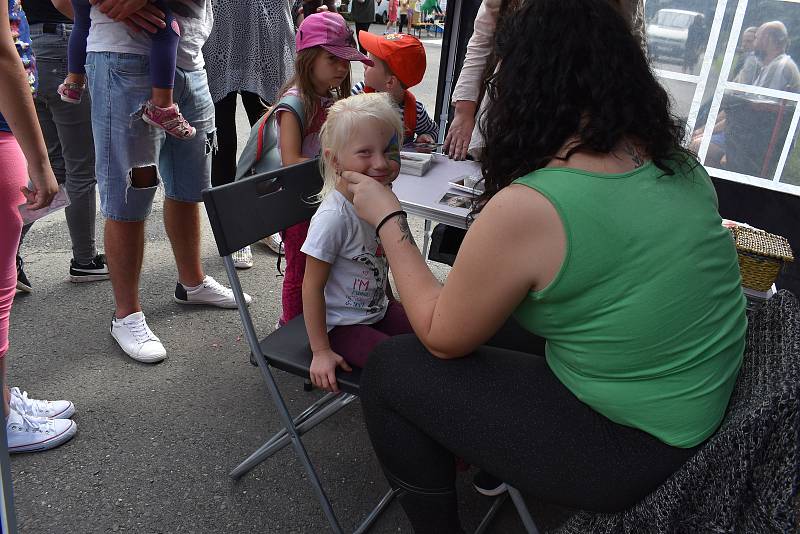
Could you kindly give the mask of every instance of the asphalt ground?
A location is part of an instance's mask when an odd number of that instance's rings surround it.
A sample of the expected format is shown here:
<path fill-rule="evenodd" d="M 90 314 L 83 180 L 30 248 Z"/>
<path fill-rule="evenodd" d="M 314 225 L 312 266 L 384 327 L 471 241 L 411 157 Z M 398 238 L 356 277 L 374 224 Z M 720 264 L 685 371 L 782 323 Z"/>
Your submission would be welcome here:
<path fill-rule="evenodd" d="M 172 301 L 177 273 L 162 222 L 163 204 L 159 195 L 146 228 L 146 251 L 140 286 L 141 302 L 150 326 L 167 347 L 168 359 L 157 365 L 138 364 L 121 351 L 108 333 L 113 309 L 110 282 L 72 284 L 67 279 L 71 249 L 62 211 L 36 223 L 21 249 L 34 292 L 16 297 L 10 321 L 9 382 L 36 398 L 69 399 L 76 403 L 78 432 L 72 441 L 52 451 L 12 456 L 12 472 L 19 530 L 28 534 L 118 532 L 152 533 L 287 532 L 327 532 L 327 524 L 302 468 L 291 449 L 285 449 L 237 482 L 228 476 L 230 470 L 281 427 L 259 371 L 248 363 L 248 351 L 237 311 L 182 306 Z M 344 529 L 354 528 L 388 488 L 366 434 L 358 401 L 302 438 Z M 276 257 L 261 245 L 254 245 L 255 268 L 240 273 L 245 290 L 255 298 L 250 311 L 262 336 L 271 330 L 279 317 L 281 280 L 275 268 Z M 465 529 L 474 529 L 491 502 L 470 489 L 471 473 L 459 474 L 460 505 Z M 275 376 L 291 412 L 298 413 L 322 394 L 303 391 L 302 380 L 276 370 Z M 439 48 L 427 38 L 428 74 L 415 93 L 433 112 Z M 202 253 L 206 272 L 224 283 L 227 279 L 204 215 Z M 398 504 L 391 505 L 372 532 L 410 532 L 410 528 Z M 507 503 L 490 532 L 523 532 L 513 508 Z M 534 505 L 533 512 L 544 526 L 558 518 L 560 512 Z M 250 129 L 240 108 L 240 149 Z M 412 224 L 418 243 L 422 242 L 422 221 L 414 218 Z M 98 242 L 102 251 L 103 221 L 97 216 Z M 446 277 L 447 268 L 436 263 L 432 267 L 440 278 Z M 354 80 L 361 79 L 360 66 L 354 67 Z"/>

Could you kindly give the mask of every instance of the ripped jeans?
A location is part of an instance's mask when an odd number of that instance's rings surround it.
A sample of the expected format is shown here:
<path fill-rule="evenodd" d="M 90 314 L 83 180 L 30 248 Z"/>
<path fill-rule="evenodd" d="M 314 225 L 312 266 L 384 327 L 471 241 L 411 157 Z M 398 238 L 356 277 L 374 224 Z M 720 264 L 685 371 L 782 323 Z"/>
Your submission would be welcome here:
<path fill-rule="evenodd" d="M 198 131 L 193 139 L 183 140 L 168 136 L 163 130 L 150 126 L 142 120 L 139 111 L 151 95 L 149 58 L 145 55 L 105 52 L 89 52 L 86 69 L 92 101 L 92 115 L 96 160 L 96 174 L 100 198 L 100 209 L 105 218 L 120 221 L 142 221 L 149 215 L 158 184 L 163 183 L 165 197 L 182 202 L 201 202 L 201 191 L 210 186 L 210 176 L 212 153 L 216 148 L 216 135 L 213 102 L 209 91 L 205 69 L 188 71 L 178 68 L 175 74 L 174 98 L 184 116 Z M 159 180 L 152 187 L 131 188 L 130 173 L 132 168 L 157 166 Z"/>

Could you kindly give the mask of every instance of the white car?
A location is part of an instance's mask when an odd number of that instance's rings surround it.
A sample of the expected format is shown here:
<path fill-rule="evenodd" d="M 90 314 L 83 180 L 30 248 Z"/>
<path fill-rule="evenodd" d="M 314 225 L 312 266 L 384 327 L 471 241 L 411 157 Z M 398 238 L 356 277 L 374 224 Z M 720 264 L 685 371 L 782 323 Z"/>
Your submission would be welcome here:
<path fill-rule="evenodd" d="M 647 25 L 646 32 L 648 50 L 651 57 L 655 59 L 662 55 L 675 58 L 684 58 L 689 29 L 697 15 L 703 15 L 697 12 L 677 9 L 660 9 Z"/>

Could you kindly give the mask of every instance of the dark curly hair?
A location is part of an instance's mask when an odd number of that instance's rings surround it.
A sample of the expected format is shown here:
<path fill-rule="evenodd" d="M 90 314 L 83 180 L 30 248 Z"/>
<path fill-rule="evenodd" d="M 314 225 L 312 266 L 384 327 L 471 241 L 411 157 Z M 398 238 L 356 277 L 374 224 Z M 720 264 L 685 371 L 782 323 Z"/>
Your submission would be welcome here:
<path fill-rule="evenodd" d="M 498 70 L 486 80 L 485 89 L 490 101 L 481 130 L 486 143 L 482 159 L 482 172 L 486 190 L 476 203 L 475 214 L 496 193 L 516 179 L 548 165 L 571 137 L 578 140 L 561 160 L 581 150 L 609 153 L 625 138 L 632 139 L 665 174 L 672 175 L 674 171 L 665 163 L 683 152 L 684 125 L 671 114 L 669 96 L 654 77 L 643 52 L 620 13 L 607 0 L 530 0 L 513 16 L 506 18 L 495 34 L 495 53 L 499 59 Z"/>

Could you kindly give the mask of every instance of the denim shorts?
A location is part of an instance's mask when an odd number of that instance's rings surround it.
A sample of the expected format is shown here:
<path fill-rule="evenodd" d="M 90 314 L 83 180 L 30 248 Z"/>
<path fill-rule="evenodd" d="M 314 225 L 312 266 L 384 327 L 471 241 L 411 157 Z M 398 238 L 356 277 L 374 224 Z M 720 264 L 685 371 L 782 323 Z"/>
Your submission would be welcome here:
<path fill-rule="evenodd" d="M 144 122 L 138 113 L 151 95 L 151 83 L 148 57 L 143 55 L 106 52 L 92 52 L 87 55 L 86 69 L 92 104 L 92 123 L 94 134 L 96 161 L 96 175 L 100 197 L 101 213 L 108 219 L 123 221 L 142 221 L 150 212 L 153 199 L 159 184 L 163 183 L 166 198 L 184 202 L 201 202 L 201 190 L 210 186 L 211 153 L 216 150 L 216 130 L 214 120 L 214 106 L 210 94 L 205 70 L 187 71 L 176 68 L 174 98 L 186 120 L 197 129 L 197 135 L 190 141 L 169 136 L 163 131 Z M 153 166 L 157 163 L 158 183 L 152 187 L 138 188 L 131 186 L 130 169 Z"/>

